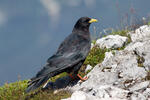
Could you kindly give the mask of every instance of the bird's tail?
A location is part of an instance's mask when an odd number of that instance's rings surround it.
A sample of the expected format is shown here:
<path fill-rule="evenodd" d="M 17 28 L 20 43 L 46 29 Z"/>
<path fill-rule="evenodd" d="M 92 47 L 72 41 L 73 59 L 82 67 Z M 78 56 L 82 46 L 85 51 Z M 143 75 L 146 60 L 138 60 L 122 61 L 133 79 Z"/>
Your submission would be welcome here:
<path fill-rule="evenodd" d="M 28 86 L 25 92 L 27 93 L 36 89 L 47 82 L 50 78 L 60 73 L 63 69 L 58 68 L 54 67 L 50 67 L 50 65 L 48 64 L 46 65 L 37 73 L 35 77 L 31 78 L 32 79 L 28 82 Z"/>
<path fill-rule="evenodd" d="M 33 79 L 35 78 L 31 79 L 31 81 L 29 81 L 29 84 L 25 92 L 27 93 L 36 89 L 48 81 L 50 77 L 48 76 L 43 76 L 45 77 L 41 77 L 37 79 L 38 78 Z"/>

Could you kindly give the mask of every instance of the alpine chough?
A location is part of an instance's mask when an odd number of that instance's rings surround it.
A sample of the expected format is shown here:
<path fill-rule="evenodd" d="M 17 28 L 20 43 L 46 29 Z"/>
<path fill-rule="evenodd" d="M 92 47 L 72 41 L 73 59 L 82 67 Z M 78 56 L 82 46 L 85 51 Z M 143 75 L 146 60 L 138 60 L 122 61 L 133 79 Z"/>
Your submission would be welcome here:
<path fill-rule="evenodd" d="M 66 38 L 65 39 L 60 45 L 56 53 L 51 56 L 47 61 L 47 64 L 37 73 L 35 77 L 31 78 L 31 79 L 28 84 L 28 86 L 26 90 L 26 92 L 28 92 L 37 88 L 46 83 L 49 79 L 50 78 L 59 74 L 63 72 L 72 73 L 78 77 L 82 80 L 84 80 L 78 73 L 79 70 L 86 58 L 90 50 L 91 44 L 89 28 L 90 24 L 97 21 L 98 20 L 87 17 L 81 17 L 75 24 L 71 34 Z"/>

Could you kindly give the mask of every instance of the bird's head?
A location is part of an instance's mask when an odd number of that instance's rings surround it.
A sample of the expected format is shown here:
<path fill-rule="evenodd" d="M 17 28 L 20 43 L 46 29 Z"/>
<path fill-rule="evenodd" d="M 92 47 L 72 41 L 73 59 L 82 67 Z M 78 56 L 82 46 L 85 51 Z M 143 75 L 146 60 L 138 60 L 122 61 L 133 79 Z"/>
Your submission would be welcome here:
<path fill-rule="evenodd" d="M 98 20 L 97 19 L 93 19 L 88 17 L 81 17 L 76 23 L 74 27 L 75 29 L 80 30 L 89 30 L 89 28 L 90 24 L 94 22 L 98 22 Z"/>

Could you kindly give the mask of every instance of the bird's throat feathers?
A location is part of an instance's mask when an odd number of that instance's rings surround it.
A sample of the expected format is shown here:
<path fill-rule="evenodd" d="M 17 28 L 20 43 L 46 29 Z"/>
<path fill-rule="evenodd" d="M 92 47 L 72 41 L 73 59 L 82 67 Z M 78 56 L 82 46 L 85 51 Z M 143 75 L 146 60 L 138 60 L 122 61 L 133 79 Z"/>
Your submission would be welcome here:
<path fill-rule="evenodd" d="M 87 31 L 79 30 L 78 31 L 76 30 L 72 32 L 72 33 L 77 35 L 82 38 L 87 40 L 90 41 L 90 33 L 87 29 Z"/>
<path fill-rule="evenodd" d="M 73 31 L 73 32 L 80 31 L 89 32 L 89 25 L 85 26 L 87 27 L 83 26 L 75 25 Z"/>

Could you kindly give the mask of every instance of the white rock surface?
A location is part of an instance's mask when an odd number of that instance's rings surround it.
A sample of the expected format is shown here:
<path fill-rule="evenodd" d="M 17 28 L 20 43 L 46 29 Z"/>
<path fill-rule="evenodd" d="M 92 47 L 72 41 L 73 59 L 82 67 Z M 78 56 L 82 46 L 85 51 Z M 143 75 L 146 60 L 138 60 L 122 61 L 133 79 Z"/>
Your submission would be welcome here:
<path fill-rule="evenodd" d="M 132 51 L 136 52 L 138 54 L 136 55 L 142 58 L 144 58 L 145 62 L 144 60 L 143 64 L 147 70 L 150 70 L 150 39 L 148 40 L 146 40 L 142 39 L 144 40 L 140 42 L 136 41 L 138 42 L 134 42 L 128 45 L 125 49 L 125 50 Z"/>
<path fill-rule="evenodd" d="M 130 91 L 139 91 L 139 90 L 148 88 L 148 87 L 150 83 L 149 81 L 143 81 L 145 82 L 135 83 L 136 84 L 130 87 L 129 88 Z"/>
<path fill-rule="evenodd" d="M 142 26 L 139 28 L 134 31 L 136 32 L 129 32 L 129 33 L 131 37 L 132 42 L 135 42 L 139 41 L 148 40 L 150 39 L 150 26 L 146 25 L 145 25 L 143 26 Z"/>
<path fill-rule="evenodd" d="M 77 83 L 75 86 L 66 88 L 73 92 L 72 96 L 65 100 L 150 100 L 150 81 L 146 80 L 147 74 L 148 76 L 148 71 L 150 71 L 150 26 L 145 25 L 141 27 L 134 32 L 130 32 L 131 37 L 132 41 L 124 50 L 118 51 L 107 52 L 105 53 L 105 57 L 103 62 L 95 66 L 88 74 L 89 79 L 82 83 Z M 127 38 L 117 36 L 113 36 L 111 35 L 96 41 L 99 46 L 105 48 L 103 47 L 110 48 L 117 48 L 122 46 L 127 40 Z M 144 66 L 140 67 L 139 63 Z M 119 38 L 118 40 L 116 39 Z"/>
<path fill-rule="evenodd" d="M 91 65 L 87 65 L 86 70 L 85 68 L 85 72 L 87 72 L 92 69 L 92 66 Z"/>
<path fill-rule="evenodd" d="M 122 47 L 128 40 L 128 38 L 123 36 L 115 35 L 109 35 L 107 36 L 97 40 L 96 42 L 96 46 L 97 45 L 101 48 L 114 48 L 114 49 Z"/>

